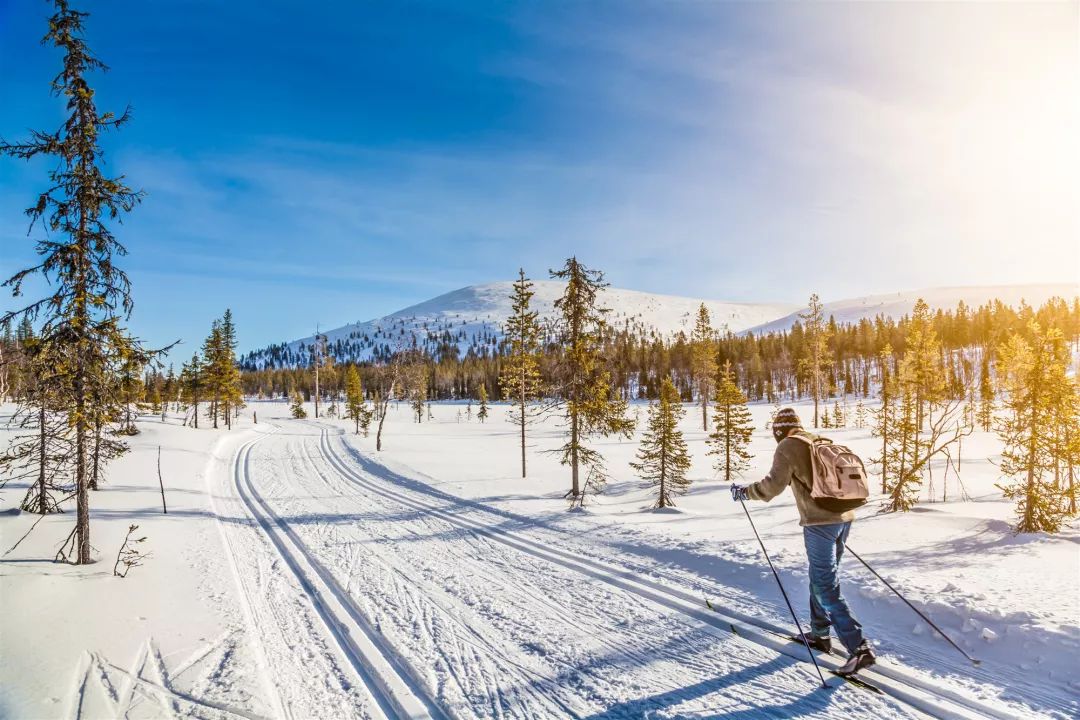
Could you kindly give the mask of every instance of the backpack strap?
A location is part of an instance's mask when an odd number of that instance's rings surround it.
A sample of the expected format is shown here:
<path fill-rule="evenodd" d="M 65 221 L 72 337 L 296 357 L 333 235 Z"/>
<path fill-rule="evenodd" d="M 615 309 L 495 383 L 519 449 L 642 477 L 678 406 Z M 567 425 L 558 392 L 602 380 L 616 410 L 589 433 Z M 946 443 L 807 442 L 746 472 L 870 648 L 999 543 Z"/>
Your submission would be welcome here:
<path fill-rule="evenodd" d="M 790 434 L 785 439 L 791 438 L 800 440 L 807 445 L 810 454 L 811 476 L 806 481 L 801 483 L 808 493 L 812 494 L 813 488 L 814 456 L 813 450 L 816 440 L 803 431 L 802 435 L 798 432 Z"/>
<path fill-rule="evenodd" d="M 810 446 L 812 448 L 817 443 L 825 443 L 834 444 L 831 439 L 820 437 L 807 437 L 808 434 L 800 434 L 797 432 L 787 436 L 785 439 L 790 438 L 798 439 Z"/>

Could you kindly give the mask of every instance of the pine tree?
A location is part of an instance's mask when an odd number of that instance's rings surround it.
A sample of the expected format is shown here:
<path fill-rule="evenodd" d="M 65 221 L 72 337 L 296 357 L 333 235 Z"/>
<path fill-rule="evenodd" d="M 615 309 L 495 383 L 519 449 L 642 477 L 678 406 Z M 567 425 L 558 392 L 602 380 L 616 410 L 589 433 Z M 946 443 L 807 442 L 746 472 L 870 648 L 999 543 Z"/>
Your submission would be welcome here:
<path fill-rule="evenodd" d="M 809 376 L 811 392 L 814 403 L 814 415 L 813 422 L 815 428 L 819 426 L 819 402 L 824 399 L 825 385 L 825 369 L 829 365 L 828 354 L 828 343 L 829 335 L 824 318 L 824 311 L 818 295 L 815 293 L 811 295 L 807 311 L 798 315 L 803 323 L 807 346 L 807 355 L 801 360 L 801 365 Z"/>
<path fill-rule="evenodd" d="M 691 337 L 691 365 L 693 381 L 697 392 L 702 414 L 702 429 L 708 431 L 708 404 L 713 395 L 713 389 L 717 372 L 715 340 L 715 332 L 711 326 L 710 314 L 703 302 L 699 308 L 696 322 Z"/>
<path fill-rule="evenodd" d="M 236 360 L 236 349 L 237 343 L 235 326 L 232 317 L 231 309 L 226 309 L 220 324 L 220 346 L 217 358 L 218 366 L 215 375 L 220 385 L 219 392 L 222 414 L 228 428 L 232 428 L 232 418 L 243 405 L 243 395 L 240 372 Z"/>
<path fill-rule="evenodd" d="M 992 428 L 995 394 L 990 369 L 990 357 L 989 352 L 983 351 L 980 368 L 980 402 L 977 413 L 977 420 L 983 431 L 989 432 Z"/>
<path fill-rule="evenodd" d="M 0 457 L 0 487 L 12 480 L 26 480 L 29 486 L 20 508 L 25 511 L 44 515 L 61 511 L 57 495 L 64 489 L 72 451 L 72 438 L 66 417 L 58 411 L 65 389 L 58 384 L 63 382 L 64 373 L 55 360 L 41 355 L 50 348 L 36 341 L 31 330 L 24 333 L 19 342 L 19 358 L 23 365 L 19 368 L 21 390 L 18 407 L 7 425 L 26 432 L 13 438 L 7 449 Z"/>
<path fill-rule="evenodd" d="M 886 344 L 879 353 L 881 405 L 874 414 L 874 425 L 872 429 L 872 436 L 881 438 L 882 442 L 881 454 L 877 461 L 881 466 L 881 475 L 882 479 L 881 492 L 885 493 L 887 489 L 887 480 L 891 469 L 889 448 L 892 442 L 892 432 L 896 421 L 895 403 L 897 383 L 894 376 L 889 370 L 889 364 L 893 358 L 893 350 L 891 344 Z"/>
<path fill-rule="evenodd" d="M 130 356 L 122 359 L 116 379 L 117 383 L 117 393 L 119 397 L 121 409 L 119 434 L 131 436 L 138 434 L 138 430 L 134 422 L 136 415 L 135 408 L 144 388 L 141 378 L 143 368 L 138 357 Z M 91 482 L 92 489 L 96 489 L 96 482 Z M 99 427 L 96 431 L 96 435 L 100 435 L 100 422 Z"/>
<path fill-rule="evenodd" d="M 504 327 L 504 335 L 509 347 L 507 356 L 500 375 L 500 385 L 504 399 L 513 403 L 513 408 L 510 413 L 511 422 L 518 426 L 520 433 L 520 443 L 522 478 L 526 477 L 526 427 L 538 413 L 535 403 L 541 396 L 541 379 L 539 362 L 541 331 L 537 313 L 531 310 L 531 300 L 534 295 L 533 285 L 526 277 L 523 269 L 519 269 L 519 278 L 514 284 L 511 313 Z"/>
<path fill-rule="evenodd" d="M 482 423 L 484 423 L 489 414 L 488 399 L 488 395 L 486 385 L 482 383 L 479 388 L 479 406 L 477 414 L 477 419 Z"/>
<path fill-rule="evenodd" d="M 207 416 L 212 420 L 214 429 L 218 429 L 218 422 L 225 381 L 224 371 L 225 355 L 222 329 L 220 320 L 213 320 L 210 335 L 205 339 L 202 350 L 204 382 L 210 403 Z"/>
<path fill-rule="evenodd" d="M 644 478 L 658 488 L 658 497 L 655 507 L 660 508 L 674 506 L 673 495 L 685 493 L 691 483 L 687 476 L 691 463 L 687 445 L 678 426 L 679 421 L 685 413 L 678 392 L 670 378 L 664 378 L 661 384 L 658 402 L 650 404 L 647 428 L 637 454 L 637 462 L 629 463 Z"/>
<path fill-rule="evenodd" d="M 840 404 L 839 400 L 834 402 L 832 418 L 834 428 L 842 428 L 846 427 L 846 416 Z"/>
<path fill-rule="evenodd" d="M 106 224 L 135 208 L 142 194 L 125 186 L 123 177 L 108 178 L 99 139 L 107 131 L 123 126 L 130 114 L 99 113 L 86 75 L 106 67 L 91 52 L 82 37 L 85 14 L 71 9 L 65 0 L 55 0 L 56 13 L 49 19 L 49 30 L 42 42 L 64 50 L 63 69 L 52 82 L 53 94 L 66 98 L 67 119 L 56 132 L 33 131 L 31 140 L 20 144 L 0 140 L 0 153 L 26 159 L 41 157 L 54 163 L 49 173 L 49 187 L 28 211 L 32 224 L 43 223 L 49 236 L 36 244 L 41 263 L 15 274 L 6 283 L 18 297 L 25 279 L 38 273 L 45 278 L 54 294 L 0 317 L 0 326 L 19 316 L 42 318 L 40 338 L 63 363 L 66 393 L 60 398 L 58 410 L 65 413 L 74 436 L 74 455 L 70 466 L 75 488 L 76 525 L 71 535 L 78 565 L 91 562 L 89 499 L 89 452 L 95 423 L 115 410 L 115 398 L 108 394 L 113 386 L 108 376 L 118 358 L 141 350 L 120 324 L 129 317 L 133 306 L 128 278 L 113 260 L 126 252 Z M 67 539 L 56 557 L 67 559 Z"/>
<path fill-rule="evenodd" d="M 708 453 L 717 456 L 714 467 L 723 474 L 724 481 L 729 483 L 748 469 L 752 455 L 748 450 L 753 431 L 753 424 L 746 397 L 736 384 L 730 361 L 725 361 L 716 384 L 714 414 L 714 429 L 706 441 L 712 446 Z"/>
<path fill-rule="evenodd" d="M 931 464 L 935 457 L 947 454 L 952 446 L 971 433 L 971 426 L 961 422 L 964 403 L 964 397 L 949 398 L 943 391 L 944 382 L 930 365 L 929 357 L 940 358 L 937 353 L 927 352 L 936 342 L 932 329 L 923 328 L 911 333 L 894 385 L 896 396 L 888 442 L 885 446 L 883 462 L 887 462 L 888 472 L 883 473 L 884 491 L 889 495 L 885 511 L 907 511 L 917 502 L 922 486 L 924 473 L 931 473 Z"/>
<path fill-rule="evenodd" d="M 360 434 L 362 428 L 365 438 L 367 435 L 372 416 L 372 412 L 367 406 L 364 394 L 360 373 L 355 365 L 350 365 L 346 375 L 345 391 L 346 397 L 346 417 L 355 421 L 355 433 Z"/>
<path fill-rule="evenodd" d="M 1017 332 L 999 349 L 999 375 L 1004 397 L 1003 405 L 1008 414 L 998 420 L 998 434 L 1004 445 L 1000 471 L 1013 482 L 1000 487 L 1005 496 L 1017 502 L 1017 532 L 1057 532 L 1066 514 L 1062 490 L 1046 477 L 1054 469 L 1054 437 L 1055 401 L 1060 401 L 1062 388 L 1067 385 L 1067 351 L 1061 330 L 1056 328 L 1044 330 L 1033 320 L 1028 326 L 1030 341 Z"/>
<path fill-rule="evenodd" d="M 206 383 L 203 362 L 199 355 L 194 353 L 190 362 L 182 365 L 179 383 L 181 400 L 185 404 L 193 408 L 193 427 L 198 430 L 199 404 L 203 397 L 204 388 Z"/>
<path fill-rule="evenodd" d="M 914 397 L 916 412 L 916 423 L 919 430 L 923 430 L 928 412 L 932 412 L 933 406 L 946 396 L 945 374 L 941 359 L 940 343 L 933 325 L 932 315 L 928 304 L 920 297 L 916 302 L 907 328 L 904 358 L 906 369 L 902 376 L 902 382 L 909 385 Z"/>
<path fill-rule="evenodd" d="M 598 294 L 605 286 L 602 272 L 586 268 L 574 257 L 570 257 L 561 270 L 550 272 L 551 278 L 566 281 L 565 293 L 555 303 L 559 325 L 559 337 L 563 352 L 556 373 L 556 391 L 562 399 L 562 407 L 568 433 L 567 441 L 557 451 L 563 464 L 571 467 L 571 488 L 566 495 L 573 507 L 583 505 L 586 489 L 600 490 L 607 479 L 602 456 L 586 444 L 586 438 L 595 434 L 606 436 L 614 434 L 628 437 L 633 429 L 633 422 L 626 417 L 627 403 L 615 393 L 611 385 L 611 376 L 602 353 L 605 309 L 598 304 Z M 589 471 L 583 488 L 579 472 L 583 464 Z"/>
<path fill-rule="evenodd" d="M 413 361 L 406 366 L 404 376 L 404 387 L 407 399 L 409 400 L 413 416 L 417 423 L 422 423 L 428 395 L 428 375 L 426 366 L 418 355 Z"/>
<path fill-rule="evenodd" d="M 295 419 L 303 419 L 307 417 L 307 413 L 304 407 L 304 401 L 303 396 L 299 390 L 295 390 L 292 396 L 290 407 L 291 416 Z"/>
<path fill-rule="evenodd" d="M 861 398 L 859 398 L 856 403 L 855 414 L 855 427 L 858 429 L 862 429 L 866 427 L 867 417 L 867 410 Z"/>

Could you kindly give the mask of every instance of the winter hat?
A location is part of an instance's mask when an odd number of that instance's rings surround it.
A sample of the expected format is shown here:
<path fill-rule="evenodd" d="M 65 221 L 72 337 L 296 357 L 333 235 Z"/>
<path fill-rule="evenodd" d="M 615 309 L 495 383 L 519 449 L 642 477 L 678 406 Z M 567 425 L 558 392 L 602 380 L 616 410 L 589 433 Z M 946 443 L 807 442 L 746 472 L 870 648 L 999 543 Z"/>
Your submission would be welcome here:
<path fill-rule="evenodd" d="M 792 429 L 802 429 L 802 425 L 800 420 L 794 409 L 790 408 L 784 408 L 778 411 L 772 422 L 772 429 L 775 440 L 779 442 L 785 438 Z"/>

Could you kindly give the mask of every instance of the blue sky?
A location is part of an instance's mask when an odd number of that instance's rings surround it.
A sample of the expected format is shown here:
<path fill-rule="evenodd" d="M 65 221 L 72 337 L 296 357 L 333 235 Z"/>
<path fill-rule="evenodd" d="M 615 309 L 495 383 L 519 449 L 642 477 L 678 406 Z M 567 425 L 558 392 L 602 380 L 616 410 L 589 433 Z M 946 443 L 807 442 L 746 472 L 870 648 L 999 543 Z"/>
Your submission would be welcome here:
<path fill-rule="evenodd" d="M 538 278 L 572 252 L 605 271 L 614 285 L 649 291 L 741 301 L 802 301 L 813 290 L 827 299 L 925 286 L 1075 280 L 1079 273 L 1077 3 L 1042 4 L 553 3 L 313 3 L 188 0 L 142 2 L 93 2 L 87 41 L 113 71 L 94 80 L 102 108 L 134 107 L 133 123 L 105 141 L 110 163 L 148 196 L 117 233 L 131 252 L 122 262 L 135 284 L 134 332 L 156 344 L 182 337 L 188 353 L 227 306 L 237 316 L 242 350 L 309 334 L 317 321 L 327 328 L 380 315 L 464 285 L 511 278 L 519 265 Z M 62 107 L 46 88 L 60 61 L 56 51 L 38 45 L 49 5 L 31 0 L 0 0 L 0 136 L 13 140 L 60 123 Z M 45 166 L 2 158 L 0 165 L 0 273 L 6 276 L 32 258 L 22 211 L 43 186 Z"/>

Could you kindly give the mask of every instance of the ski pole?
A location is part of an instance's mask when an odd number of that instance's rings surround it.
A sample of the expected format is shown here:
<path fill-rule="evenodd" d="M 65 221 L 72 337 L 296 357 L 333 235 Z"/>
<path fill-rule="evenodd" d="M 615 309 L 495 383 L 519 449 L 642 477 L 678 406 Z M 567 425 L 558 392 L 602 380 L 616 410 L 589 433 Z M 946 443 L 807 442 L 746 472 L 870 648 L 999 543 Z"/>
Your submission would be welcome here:
<path fill-rule="evenodd" d="M 828 685 L 825 681 L 820 667 L 805 635 L 785 589 L 777 572 L 754 524 L 744 500 L 739 500 L 772 572 L 779 586 L 784 599 L 798 629 L 800 636 L 817 671 L 823 687 L 827 689 Z"/>
<path fill-rule="evenodd" d="M 916 607 L 912 603 L 853 550 L 845 544 L 845 549 L 849 552 L 861 563 L 876 577 L 880 580 L 923 620 L 928 624 L 968 660 L 974 664 L 979 665 L 981 661 L 973 657 L 964 650 L 951 639 L 947 634 Z"/>

